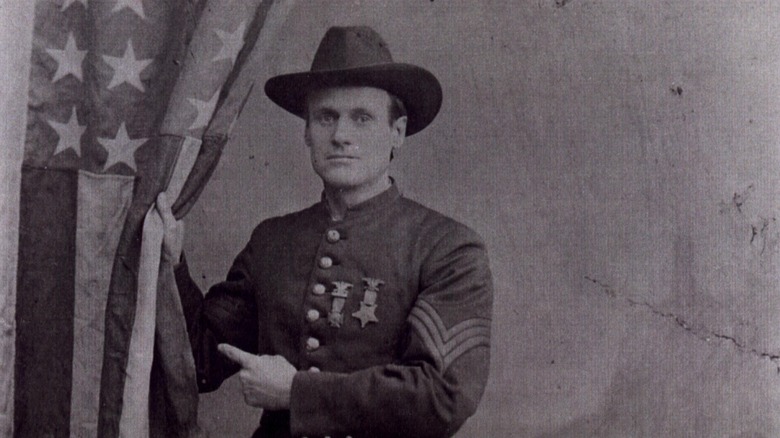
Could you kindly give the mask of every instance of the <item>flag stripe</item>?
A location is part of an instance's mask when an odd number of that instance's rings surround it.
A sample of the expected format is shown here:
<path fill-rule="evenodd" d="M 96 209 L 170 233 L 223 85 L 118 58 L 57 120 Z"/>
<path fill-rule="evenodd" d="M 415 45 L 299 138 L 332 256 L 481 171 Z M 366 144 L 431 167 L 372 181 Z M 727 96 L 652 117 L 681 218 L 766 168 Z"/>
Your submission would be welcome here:
<path fill-rule="evenodd" d="M 143 218 L 159 192 L 163 189 L 179 150 L 181 140 L 170 136 L 152 138 L 158 153 L 158 159 L 153 169 L 148 169 L 143 178 L 137 180 L 132 203 L 123 229 L 112 270 L 106 313 L 105 337 L 101 386 L 99 422 L 99 436 L 112 437 L 118 436 L 129 348 L 136 304 L 137 276 L 140 260 L 140 238 Z"/>
<path fill-rule="evenodd" d="M 215 137 L 207 137 L 204 138 L 199 151 L 199 155 L 190 173 L 187 178 L 179 196 L 173 206 L 173 210 L 177 218 L 181 218 L 187 214 L 197 200 L 214 171 L 219 161 L 223 149 L 228 140 L 227 136 Z"/>
<path fill-rule="evenodd" d="M 164 262 L 160 268 L 160 278 L 158 282 L 158 303 L 156 311 L 155 356 L 152 369 L 150 403 L 154 406 L 164 406 L 169 414 L 162 419 L 154 407 L 150 413 L 150 436 L 183 437 L 200 436 L 197 422 L 198 402 L 198 390 L 195 365 L 181 302 L 170 262 Z"/>
<path fill-rule="evenodd" d="M 160 250 L 164 233 L 161 218 L 153 206 L 147 213 L 143 226 L 141 250 L 141 263 L 139 269 L 136 309 L 129 349 L 127 368 L 123 399 L 123 408 L 119 426 L 120 436 L 125 437 L 149 436 L 149 417 L 148 413 L 150 384 L 156 319 L 158 272 L 160 264 Z M 188 137 L 184 141 L 168 186 L 167 194 L 174 200 L 177 196 L 198 155 L 200 144 L 199 140 Z"/>
<path fill-rule="evenodd" d="M 22 172 L 17 303 L 16 315 L 17 333 L 16 346 L 15 435 L 19 437 L 65 436 L 69 430 L 73 340 L 74 294 L 76 230 L 76 214 L 78 175 L 76 171 L 50 170 L 25 166 Z"/>
<path fill-rule="evenodd" d="M 75 296 L 72 385 L 70 437 L 97 437 L 100 381 L 102 366 L 105 312 L 112 261 L 118 245 L 120 232 L 129 208 L 133 190 L 134 178 L 120 175 L 100 175 L 83 171 L 79 173 L 76 240 Z"/>
<path fill-rule="evenodd" d="M 155 326 L 156 293 L 157 277 L 163 233 L 160 215 L 151 207 L 145 218 L 142 236 L 141 251 L 135 314 L 128 355 L 124 388 L 123 403 L 119 427 L 119 436 L 129 438 L 149 436 L 148 402 L 149 398 L 149 378 L 152 362 L 152 349 Z"/>

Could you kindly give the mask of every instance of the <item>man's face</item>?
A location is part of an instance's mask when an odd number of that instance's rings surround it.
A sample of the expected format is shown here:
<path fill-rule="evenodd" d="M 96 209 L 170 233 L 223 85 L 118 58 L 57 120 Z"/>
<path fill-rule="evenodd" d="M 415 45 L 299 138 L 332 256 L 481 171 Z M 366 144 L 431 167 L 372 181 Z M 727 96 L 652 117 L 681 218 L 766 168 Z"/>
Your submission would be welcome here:
<path fill-rule="evenodd" d="M 385 90 L 371 87 L 337 87 L 319 90 L 308 97 L 308 118 L 305 136 L 306 142 L 310 149 L 311 160 L 313 168 L 327 186 L 339 189 L 376 194 L 376 189 L 387 184 L 390 159 L 392 150 L 401 146 L 405 137 L 406 117 L 402 117 L 391 123 L 389 119 L 390 96 Z"/>

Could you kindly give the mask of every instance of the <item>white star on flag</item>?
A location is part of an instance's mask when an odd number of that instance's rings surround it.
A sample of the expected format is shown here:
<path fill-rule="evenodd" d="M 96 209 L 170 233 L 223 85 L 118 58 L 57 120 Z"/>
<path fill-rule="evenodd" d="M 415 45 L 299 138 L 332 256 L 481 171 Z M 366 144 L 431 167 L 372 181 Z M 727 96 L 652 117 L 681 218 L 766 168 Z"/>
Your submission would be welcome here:
<path fill-rule="evenodd" d="M 142 0 L 118 0 L 111 12 L 115 13 L 125 8 L 129 8 L 139 16 L 143 19 L 146 19 L 144 11 L 143 6 Z"/>
<path fill-rule="evenodd" d="M 186 99 L 197 109 L 198 113 L 197 116 L 188 129 L 192 130 L 204 127 L 208 124 L 211 119 L 212 115 L 217 104 L 220 92 L 218 89 L 208 102 L 193 98 Z"/>
<path fill-rule="evenodd" d="M 244 36 L 246 29 L 246 21 L 243 21 L 233 33 L 227 32 L 220 29 L 215 30 L 222 43 L 222 47 L 216 56 L 211 61 L 215 62 L 223 59 L 227 59 L 234 62 L 244 43 Z"/>
<path fill-rule="evenodd" d="M 114 57 L 103 54 L 103 60 L 114 69 L 114 74 L 111 81 L 107 87 L 109 89 L 113 88 L 125 82 L 126 82 L 143 92 L 146 91 L 140 79 L 141 72 L 153 62 L 153 59 L 138 60 L 135 55 L 131 39 L 128 40 L 127 47 L 122 57 Z"/>
<path fill-rule="evenodd" d="M 108 157 L 103 169 L 108 169 L 114 164 L 121 162 L 125 163 L 135 171 L 137 170 L 134 154 L 138 148 L 146 142 L 149 138 L 130 139 L 124 122 L 122 121 L 116 135 L 113 139 L 107 138 L 96 138 L 105 148 L 108 153 Z"/>
<path fill-rule="evenodd" d="M 69 74 L 71 74 L 79 80 L 83 82 L 82 65 L 88 50 L 78 50 L 73 33 L 69 33 L 64 50 L 54 49 L 46 49 L 50 56 L 58 62 L 57 70 L 51 82 L 55 82 Z"/>
<path fill-rule="evenodd" d="M 79 125 L 75 105 L 72 109 L 71 115 L 66 123 L 60 123 L 53 120 L 48 121 L 49 125 L 57 132 L 59 139 L 53 156 L 70 148 L 75 150 L 78 156 L 81 156 L 81 146 L 80 141 L 82 136 L 86 130 L 86 126 Z"/>
<path fill-rule="evenodd" d="M 65 0 L 61 8 L 61 11 L 65 11 L 69 6 L 76 2 L 82 3 L 86 9 L 87 5 L 87 0 Z"/>

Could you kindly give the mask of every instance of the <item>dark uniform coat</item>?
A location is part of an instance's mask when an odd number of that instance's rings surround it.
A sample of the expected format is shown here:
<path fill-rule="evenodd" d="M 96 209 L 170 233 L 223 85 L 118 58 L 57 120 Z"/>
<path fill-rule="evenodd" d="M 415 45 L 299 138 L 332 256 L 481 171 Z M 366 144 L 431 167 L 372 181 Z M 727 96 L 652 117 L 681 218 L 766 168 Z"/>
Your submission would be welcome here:
<path fill-rule="evenodd" d="M 395 184 L 385 192 L 348 210 L 342 221 L 332 221 L 325 201 L 302 211 L 262 222 L 254 231 L 245 249 L 238 255 L 225 281 L 212 287 L 204 299 L 188 275 L 185 263 L 175 269 L 193 347 L 201 392 L 214 390 L 238 368 L 218 353 L 215 345 L 225 342 L 257 354 L 281 354 L 299 370 L 293 381 L 290 411 L 264 413 L 256 437 L 450 437 L 476 409 L 486 384 L 489 364 L 492 281 L 484 245 L 478 235 L 464 225 L 399 195 Z"/>

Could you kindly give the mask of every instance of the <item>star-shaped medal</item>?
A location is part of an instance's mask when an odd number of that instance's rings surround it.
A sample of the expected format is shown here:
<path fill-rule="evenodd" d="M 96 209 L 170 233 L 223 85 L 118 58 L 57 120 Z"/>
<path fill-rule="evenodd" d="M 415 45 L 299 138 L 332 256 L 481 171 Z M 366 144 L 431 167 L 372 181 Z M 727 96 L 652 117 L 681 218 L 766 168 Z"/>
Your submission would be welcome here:
<path fill-rule="evenodd" d="M 375 304 L 371 305 L 361 302 L 360 305 L 360 310 L 353 313 L 352 312 L 352 316 L 360 320 L 361 324 L 361 328 L 363 328 L 370 322 L 379 322 L 378 318 L 376 317 L 375 312 L 377 306 Z"/>

